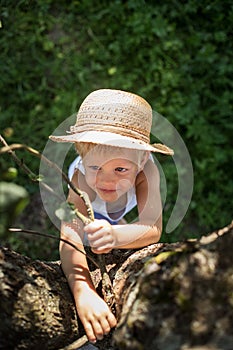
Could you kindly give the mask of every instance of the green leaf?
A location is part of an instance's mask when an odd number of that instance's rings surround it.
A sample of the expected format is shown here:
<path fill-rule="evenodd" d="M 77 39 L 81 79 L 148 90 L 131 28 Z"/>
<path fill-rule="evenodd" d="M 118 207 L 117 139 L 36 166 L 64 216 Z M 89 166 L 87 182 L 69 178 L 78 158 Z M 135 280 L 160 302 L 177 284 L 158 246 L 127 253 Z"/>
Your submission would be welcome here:
<path fill-rule="evenodd" d="M 55 214 L 61 221 L 65 221 L 69 222 L 76 218 L 78 218 L 77 217 L 71 203 L 65 202 L 63 202 L 57 210 L 56 208 Z"/>

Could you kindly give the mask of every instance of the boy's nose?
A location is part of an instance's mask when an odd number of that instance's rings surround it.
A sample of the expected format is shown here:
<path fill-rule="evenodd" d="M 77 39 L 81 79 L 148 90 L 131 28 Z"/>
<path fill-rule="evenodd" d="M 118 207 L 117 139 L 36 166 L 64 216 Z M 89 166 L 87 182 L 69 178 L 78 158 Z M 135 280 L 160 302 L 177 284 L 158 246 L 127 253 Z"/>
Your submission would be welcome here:
<path fill-rule="evenodd" d="M 97 180 L 102 183 L 105 184 L 115 184 L 116 182 L 116 177 L 114 173 L 112 172 L 100 172 L 97 176 Z"/>

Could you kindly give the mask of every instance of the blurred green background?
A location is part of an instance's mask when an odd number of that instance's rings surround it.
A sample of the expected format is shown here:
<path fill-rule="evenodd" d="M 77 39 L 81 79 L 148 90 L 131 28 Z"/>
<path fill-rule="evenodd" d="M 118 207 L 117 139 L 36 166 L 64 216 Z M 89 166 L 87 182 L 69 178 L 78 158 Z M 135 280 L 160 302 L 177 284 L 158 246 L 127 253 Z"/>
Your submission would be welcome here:
<path fill-rule="evenodd" d="M 9 144 L 24 143 L 42 152 L 49 136 L 63 120 L 75 112 L 84 98 L 92 91 L 99 88 L 113 88 L 131 91 L 144 97 L 156 111 L 168 119 L 181 135 L 190 153 L 194 170 L 194 192 L 187 214 L 180 225 L 170 234 L 163 233 L 162 242 L 172 242 L 191 237 L 196 237 L 229 224 L 232 219 L 232 200 L 233 196 L 232 163 L 233 49 L 232 29 L 233 25 L 233 3 L 229 0 L 201 1 L 197 0 L 129 1 L 116 0 L 110 1 L 54 1 L 50 0 L 22 1 L 2 0 L 1 4 L 0 55 L 0 132 Z M 0 227 L 1 243 L 31 257 L 50 260 L 58 258 L 58 243 L 48 239 L 7 232 L 6 227 L 16 223 L 27 228 L 58 235 L 58 231 L 46 216 L 41 207 L 38 184 L 32 182 L 15 164 L 9 155 L 0 155 L 0 172 L 1 190 L 7 188 L 16 195 L 15 204 L 9 204 L 7 195 L 1 197 L 0 207 L 1 213 Z M 164 210 L 164 220 L 165 226 L 174 206 L 177 194 L 176 169 L 171 159 L 163 157 L 158 159 L 163 165 L 168 187 L 167 200 Z M 35 172 L 39 171 L 39 159 L 24 151 L 17 151 L 17 155 Z M 26 189 L 26 194 L 10 187 L 12 183 Z M 73 158 L 70 154 L 67 162 Z"/>

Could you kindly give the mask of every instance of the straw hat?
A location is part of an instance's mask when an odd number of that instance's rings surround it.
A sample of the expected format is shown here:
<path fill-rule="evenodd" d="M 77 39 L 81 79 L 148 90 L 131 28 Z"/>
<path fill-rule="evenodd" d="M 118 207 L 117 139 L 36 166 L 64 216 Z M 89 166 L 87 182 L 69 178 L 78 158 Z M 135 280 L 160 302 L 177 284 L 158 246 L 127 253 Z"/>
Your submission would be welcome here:
<path fill-rule="evenodd" d="M 76 124 L 70 127 L 68 134 L 63 136 L 57 136 L 51 135 L 50 139 L 57 142 L 84 142 L 109 145 L 133 149 L 151 151 L 171 155 L 173 154 L 173 150 L 166 146 L 161 144 L 150 144 L 150 134 L 152 122 L 152 108 L 142 97 L 126 91 L 107 89 L 99 89 L 89 94 L 83 101 L 77 114 Z"/>

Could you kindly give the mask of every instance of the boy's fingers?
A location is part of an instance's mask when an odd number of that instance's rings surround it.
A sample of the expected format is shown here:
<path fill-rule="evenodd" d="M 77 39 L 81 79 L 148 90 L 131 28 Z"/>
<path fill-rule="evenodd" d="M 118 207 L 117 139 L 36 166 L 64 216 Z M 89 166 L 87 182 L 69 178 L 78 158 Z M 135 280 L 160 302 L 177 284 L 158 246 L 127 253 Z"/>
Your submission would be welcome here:
<path fill-rule="evenodd" d="M 109 250 L 113 249 L 113 246 L 110 241 L 109 243 L 103 242 L 99 242 L 98 245 L 95 241 L 95 243 L 91 243 L 90 241 L 90 244 L 91 248 L 92 248 L 98 251 L 102 251 Z"/>
<path fill-rule="evenodd" d="M 94 331 L 91 324 L 89 323 L 85 325 L 84 323 L 84 328 L 88 339 L 90 342 L 95 343 L 97 339 L 96 338 L 95 333 L 94 335 Z"/>
<path fill-rule="evenodd" d="M 97 237 L 89 237 L 88 235 L 88 239 L 91 245 L 93 245 L 93 247 L 97 247 L 107 245 L 112 243 L 113 241 L 112 237 L 109 235 L 105 236 Z"/>
<path fill-rule="evenodd" d="M 85 226 L 84 227 L 84 231 L 88 233 L 94 233 L 96 231 L 101 229 L 102 228 L 108 226 L 106 227 L 112 226 L 105 220 L 96 220 L 92 222 Z"/>
<path fill-rule="evenodd" d="M 110 239 L 112 237 L 111 233 L 108 228 L 102 228 L 97 231 L 95 232 L 86 232 L 89 240 L 95 240 L 100 239 L 104 237 L 108 239 Z"/>
<path fill-rule="evenodd" d="M 98 250 L 94 248 L 91 248 L 92 252 L 96 254 L 106 254 L 110 252 L 111 252 L 112 248 Z"/>
<path fill-rule="evenodd" d="M 111 328 L 108 321 L 106 319 L 102 319 L 104 320 L 101 320 L 101 324 L 103 331 L 104 335 L 106 335 L 110 332 Z"/>
<path fill-rule="evenodd" d="M 111 328 L 115 327 L 117 323 L 117 321 L 114 315 L 111 313 L 112 314 L 108 315 L 108 321 Z"/>
<path fill-rule="evenodd" d="M 102 221 L 101 223 L 102 220 L 95 220 L 91 222 L 86 225 L 85 225 L 84 229 L 87 230 L 93 230 L 99 227 L 102 227 L 103 225 Z"/>
<path fill-rule="evenodd" d="M 87 336 L 89 341 L 93 343 L 94 343 L 98 340 L 99 340 L 103 339 L 104 335 L 106 335 L 110 332 L 111 328 L 115 327 L 117 322 L 115 316 L 111 313 L 107 313 L 109 314 L 99 319 L 93 319 L 88 322 L 84 322 L 83 325 Z"/>
<path fill-rule="evenodd" d="M 99 340 L 103 339 L 104 333 L 104 331 L 101 324 L 99 322 L 95 322 L 93 325 L 93 328 L 96 338 Z"/>

